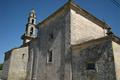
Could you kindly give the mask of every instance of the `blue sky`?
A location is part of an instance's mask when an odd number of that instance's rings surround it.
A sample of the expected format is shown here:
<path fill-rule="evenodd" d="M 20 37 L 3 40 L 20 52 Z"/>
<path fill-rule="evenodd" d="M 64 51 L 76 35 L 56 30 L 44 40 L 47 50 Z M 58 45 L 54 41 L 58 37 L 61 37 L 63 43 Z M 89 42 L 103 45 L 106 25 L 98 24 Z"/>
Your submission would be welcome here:
<path fill-rule="evenodd" d="M 37 22 L 39 22 L 43 20 L 48 16 L 58 9 L 59 8 L 68 1 L 66 0 L 0 0 L 0 63 L 3 62 L 4 58 L 4 52 L 5 52 L 15 47 L 19 47 L 22 43 L 22 40 L 20 38 L 22 34 L 23 34 L 25 30 L 25 26 L 27 23 L 28 14 L 33 7 L 36 11 L 37 15 Z M 119 36 L 120 34 L 120 8 L 114 5 L 111 1 L 112 0 L 74 0 L 80 7 L 86 10 L 94 15 L 98 18 L 105 21 L 108 24 L 112 27 L 112 31 L 117 35 Z M 118 1 L 120 4 L 120 0 L 115 0 Z"/>

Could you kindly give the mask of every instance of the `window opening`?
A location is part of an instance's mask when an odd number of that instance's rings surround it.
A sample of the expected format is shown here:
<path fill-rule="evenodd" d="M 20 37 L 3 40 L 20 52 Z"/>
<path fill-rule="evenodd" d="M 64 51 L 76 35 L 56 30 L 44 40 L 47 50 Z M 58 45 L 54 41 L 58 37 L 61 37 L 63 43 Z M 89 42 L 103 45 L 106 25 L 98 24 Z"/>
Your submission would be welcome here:
<path fill-rule="evenodd" d="M 50 33 L 49 36 L 50 39 L 53 39 L 54 38 L 53 33 Z"/>
<path fill-rule="evenodd" d="M 30 30 L 30 36 L 33 35 L 33 26 Z"/>
<path fill-rule="evenodd" d="M 49 63 L 52 62 L 52 52 L 53 54 L 52 50 L 50 51 L 48 51 L 48 61 Z"/>
<path fill-rule="evenodd" d="M 34 19 L 32 19 L 32 24 L 34 24 Z"/>
<path fill-rule="evenodd" d="M 87 63 L 87 70 L 95 70 L 95 63 Z"/>
<path fill-rule="evenodd" d="M 24 59 L 25 54 L 22 54 L 22 59 Z"/>

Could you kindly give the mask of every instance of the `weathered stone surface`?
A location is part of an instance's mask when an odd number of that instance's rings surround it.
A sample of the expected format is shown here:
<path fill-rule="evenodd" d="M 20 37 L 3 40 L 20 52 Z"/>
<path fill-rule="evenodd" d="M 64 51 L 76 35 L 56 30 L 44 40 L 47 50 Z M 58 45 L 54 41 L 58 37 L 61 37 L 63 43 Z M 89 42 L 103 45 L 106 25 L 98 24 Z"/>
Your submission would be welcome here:
<path fill-rule="evenodd" d="M 71 17 L 70 15 L 71 19 L 71 44 L 77 44 L 82 43 L 89 40 L 96 39 L 102 37 L 104 37 L 106 35 L 105 32 L 107 30 L 105 30 L 101 27 L 89 20 L 78 13 L 76 13 L 78 12 L 71 9 L 70 11 L 71 13 Z"/>
<path fill-rule="evenodd" d="M 117 80 L 120 80 L 120 45 L 113 41 L 112 44 L 113 45 L 112 48 L 113 48 L 114 60 L 115 67 L 116 75 Z"/>
<path fill-rule="evenodd" d="M 3 67 L 2 78 L 3 80 L 7 80 L 9 71 L 10 63 L 11 59 L 10 56 L 11 58 L 11 53 L 12 51 L 11 50 L 5 53 L 5 57 Z"/>
<path fill-rule="evenodd" d="M 3 70 L 3 74 L 2 79 L 5 80 L 25 80 L 26 76 L 27 65 L 28 57 L 28 47 L 20 47 L 22 48 L 13 49 L 10 53 L 6 53 L 6 57 L 7 57 L 4 63 Z M 9 54 L 11 55 L 8 55 Z"/>
<path fill-rule="evenodd" d="M 67 51 L 66 51 L 65 50 L 69 49 L 68 44 L 69 46 L 69 35 L 68 37 L 69 33 L 69 11 L 64 11 L 63 9 L 60 13 L 56 14 L 54 18 L 52 18 L 48 21 L 47 21 L 43 24 L 42 25 L 38 25 L 39 29 L 38 34 L 38 38 L 37 40 L 32 42 L 30 46 L 30 49 L 33 50 L 34 56 L 33 63 L 36 63 L 37 61 L 37 64 L 32 65 L 34 70 L 31 71 L 33 71 L 32 78 L 33 79 L 40 80 L 38 79 L 45 80 L 62 80 L 64 79 L 64 75 L 65 59 L 65 52 L 67 56 Z M 49 50 L 52 50 L 52 62 L 50 63 L 47 62 L 47 58 Z M 51 39 L 51 34 L 54 37 L 52 38 Z M 69 78 L 65 80 L 70 80 Z M 64 39 L 68 38 L 67 39 L 67 40 Z"/>
<path fill-rule="evenodd" d="M 14 49 L 6 53 L 5 58 L 3 73 L 2 79 L 5 80 L 120 80 L 119 74 L 120 66 L 119 54 L 120 50 L 120 45 L 115 42 L 112 42 L 112 39 L 109 37 L 104 37 L 108 35 L 106 35 L 106 29 L 102 29 L 106 27 L 104 27 L 103 22 L 101 25 L 101 21 L 90 15 L 88 15 L 89 13 L 85 14 L 84 13 L 84 17 L 76 11 L 79 9 L 81 10 L 78 6 L 74 4 L 72 5 L 67 3 L 66 5 L 49 17 L 40 23 L 36 26 L 35 25 L 33 26 L 38 28 L 37 38 L 35 38 L 29 35 L 30 36 L 23 39 L 31 41 L 28 43 L 24 43 L 24 46 L 27 45 L 29 46 L 25 47 L 21 47 L 16 49 Z M 94 67 L 95 65 L 94 69 L 88 69 L 90 62 Z M 28 30 L 29 33 L 34 30 L 28 29 Z M 88 17 L 92 18 L 93 19 L 88 19 Z M 99 22 L 97 25 L 97 21 Z M 31 28 L 29 24 L 29 28 Z M 83 13 L 87 12 L 83 10 L 85 12 Z M 86 14 L 87 18 L 85 16 Z M 70 7 L 72 6 L 73 8 Z M 75 8 L 77 9 L 72 9 Z M 94 19 L 96 20 L 91 20 Z M 51 57 L 50 55 L 51 52 Z"/>
<path fill-rule="evenodd" d="M 68 8 L 68 11 L 61 11 L 48 20 L 47 20 L 39 25 L 38 26 L 39 30 L 38 31 L 38 38 L 30 43 L 30 53 L 31 58 L 30 56 L 29 68 L 28 70 L 30 71 L 27 79 L 29 80 L 33 79 L 34 80 L 40 80 L 38 79 L 45 80 L 116 80 L 115 68 L 114 61 L 113 53 L 112 48 L 112 43 L 110 39 L 105 38 L 105 40 L 97 40 L 93 42 L 87 43 L 79 48 L 71 50 L 71 45 L 75 45 L 81 43 L 81 44 L 94 39 L 94 40 L 106 36 L 105 31 L 104 29 L 99 26 L 76 13 L 72 12 Z M 95 68 L 97 69 L 93 70 L 87 70 L 86 67 L 87 62 L 94 62 L 96 67 Z M 52 62 L 50 63 L 47 62 L 48 53 L 51 49 L 52 53 Z M 51 36 L 52 34 L 52 38 Z"/>
<path fill-rule="evenodd" d="M 72 75 L 73 76 L 72 79 L 75 80 L 116 80 L 116 76 L 114 62 L 112 47 L 112 42 L 108 40 L 109 41 L 104 40 L 106 41 L 102 41 L 98 43 L 98 41 L 91 45 L 90 46 L 88 42 L 87 46 L 83 45 L 82 45 L 78 48 L 72 50 L 72 72 L 73 70 Z M 87 70 L 87 63 L 89 62 L 91 62 L 95 63 L 95 69 Z"/>

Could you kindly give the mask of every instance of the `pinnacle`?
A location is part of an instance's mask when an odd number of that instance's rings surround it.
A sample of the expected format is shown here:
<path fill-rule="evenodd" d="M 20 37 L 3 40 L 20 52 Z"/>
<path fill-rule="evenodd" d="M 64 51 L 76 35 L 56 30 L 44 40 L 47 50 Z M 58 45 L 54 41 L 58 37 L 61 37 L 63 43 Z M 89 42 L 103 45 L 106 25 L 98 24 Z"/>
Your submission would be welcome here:
<path fill-rule="evenodd" d="M 32 8 L 31 13 L 35 13 L 35 10 L 33 9 Z"/>

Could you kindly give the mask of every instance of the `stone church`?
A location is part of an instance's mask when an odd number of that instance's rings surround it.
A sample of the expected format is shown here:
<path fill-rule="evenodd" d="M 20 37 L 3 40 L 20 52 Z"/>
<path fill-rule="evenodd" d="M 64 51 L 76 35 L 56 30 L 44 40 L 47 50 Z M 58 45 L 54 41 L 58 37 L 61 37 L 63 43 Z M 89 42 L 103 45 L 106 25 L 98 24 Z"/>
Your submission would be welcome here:
<path fill-rule="evenodd" d="M 72 2 L 69 1 L 65 4 L 59 9 L 40 23 L 36 24 L 36 14 L 34 10 L 31 11 L 29 16 L 28 19 L 28 23 L 27 23 L 25 32 L 22 36 L 23 44 L 19 47 L 10 50 L 5 53 L 5 57 L 3 70 L 2 79 L 5 80 L 120 80 L 120 38 L 114 35 L 114 34 L 111 30 L 110 26 L 108 25 L 104 22 L 98 19 L 94 16 L 85 10 L 81 8 L 76 4 Z"/>

